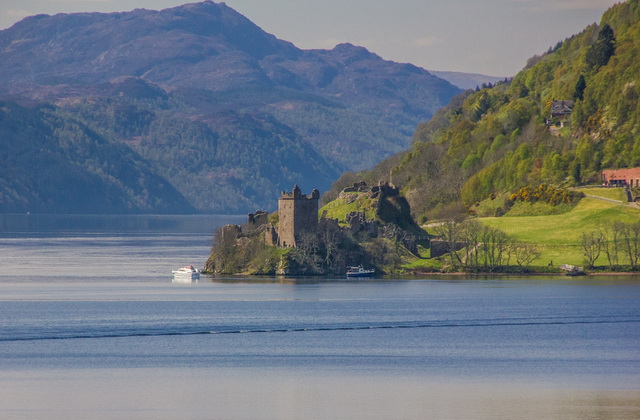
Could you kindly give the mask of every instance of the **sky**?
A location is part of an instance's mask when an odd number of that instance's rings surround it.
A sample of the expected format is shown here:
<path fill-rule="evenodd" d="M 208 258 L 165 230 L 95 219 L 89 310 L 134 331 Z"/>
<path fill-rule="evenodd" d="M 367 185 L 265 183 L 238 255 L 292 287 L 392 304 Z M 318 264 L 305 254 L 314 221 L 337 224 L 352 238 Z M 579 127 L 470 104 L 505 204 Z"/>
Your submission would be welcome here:
<path fill-rule="evenodd" d="M 245 16 L 266 31 L 303 49 L 330 49 L 339 43 L 346 42 L 365 47 L 385 59 L 405 63 L 411 63 L 429 70 L 455 71 L 505 77 L 514 75 L 525 66 L 526 60 L 536 54 L 541 54 L 559 41 L 579 32 L 588 25 L 599 21 L 603 12 L 619 1 L 613 0 L 225 0 L 226 4 Z M 194 1 L 182 0 L 0 0 L 0 29 L 5 29 L 27 16 L 38 14 L 129 11 L 135 8 L 162 9 Z"/>

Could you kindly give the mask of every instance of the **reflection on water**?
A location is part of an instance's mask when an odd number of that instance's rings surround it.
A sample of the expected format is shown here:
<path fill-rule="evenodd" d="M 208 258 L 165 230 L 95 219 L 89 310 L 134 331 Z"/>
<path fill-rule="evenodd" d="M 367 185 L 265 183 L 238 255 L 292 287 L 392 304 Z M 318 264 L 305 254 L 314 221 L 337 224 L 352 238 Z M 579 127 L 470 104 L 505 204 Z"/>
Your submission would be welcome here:
<path fill-rule="evenodd" d="M 36 214 L 0 214 L 0 234 L 18 234 L 22 235 L 31 234 L 98 233 L 102 234 L 115 233 L 168 233 L 191 234 L 203 234 L 212 235 L 214 229 L 221 225 L 230 223 L 237 224 L 246 222 L 246 216 L 212 215 L 65 215 L 50 214 L 46 215 Z"/>
<path fill-rule="evenodd" d="M 198 283 L 199 279 L 195 279 L 178 276 L 174 275 L 172 279 L 172 283 L 177 284 L 193 284 Z"/>

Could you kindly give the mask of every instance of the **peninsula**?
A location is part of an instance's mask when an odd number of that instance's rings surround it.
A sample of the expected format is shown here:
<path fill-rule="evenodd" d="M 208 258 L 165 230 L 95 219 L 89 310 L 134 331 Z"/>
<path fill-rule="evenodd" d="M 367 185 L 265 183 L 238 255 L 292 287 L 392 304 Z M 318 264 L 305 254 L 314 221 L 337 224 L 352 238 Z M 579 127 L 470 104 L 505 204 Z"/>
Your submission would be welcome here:
<path fill-rule="evenodd" d="M 303 194 L 297 184 L 290 193 L 283 191 L 278 201 L 278 212 L 270 214 L 262 210 L 249 214 L 246 225 L 225 225 L 215 232 L 212 253 L 205 266 L 205 271 L 209 273 L 303 275 L 344 274 L 348 266 L 361 265 L 375 268 L 378 273 L 400 272 L 406 260 L 420 258 L 420 249 L 428 246 L 429 235 L 413 221 L 408 202 L 399 194 L 399 190 L 389 182 L 383 182 L 371 187 L 362 181 L 342 190 L 336 199 L 319 209 L 320 191 L 314 190 L 308 195 Z"/>

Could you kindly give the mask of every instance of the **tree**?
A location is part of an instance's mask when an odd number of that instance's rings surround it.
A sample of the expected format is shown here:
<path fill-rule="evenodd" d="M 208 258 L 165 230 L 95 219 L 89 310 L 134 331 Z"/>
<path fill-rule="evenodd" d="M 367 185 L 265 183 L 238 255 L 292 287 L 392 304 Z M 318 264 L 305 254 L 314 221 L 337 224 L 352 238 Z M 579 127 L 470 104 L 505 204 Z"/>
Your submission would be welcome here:
<path fill-rule="evenodd" d="M 604 226 L 601 230 L 603 238 L 603 249 L 607 258 L 608 264 L 610 269 L 613 270 L 614 265 L 618 265 L 618 255 L 620 247 L 621 234 L 622 234 L 620 223 L 614 223 Z"/>
<path fill-rule="evenodd" d="M 393 245 L 393 256 L 392 260 L 395 268 L 400 264 L 402 255 L 402 248 L 409 234 L 403 229 L 392 223 L 388 223 L 390 224 L 385 225 L 383 231 L 383 236 L 391 241 Z"/>
<path fill-rule="evenodd" d="M 594 232 L 586 233 L 586 232 L 582 234 L 581 244 L 583 252 L 585 259 L 585 263 L 589 268 L 593 268 L 596 261 L 600 255 L 604 238 L 601 232 L 597 231 L 592 231 Z"/>
<path fill-rule="evenodd" d="M 454 261 L 454 256 L 458 263 L 462 265 L 462 261 L 456 251 L 461 240 L 462 232 L 462 224 L 453 220 L 449 220 L 435 227 L 435 233 L 445 242 L 450 261 L 452 267 L 456 266 L 456 261 Z"/>
<path fill-rule="evenodd" d="M 476 220 L 468 220 L 462 224 L 460 236 L 465 246 L 465 252 L 461 262 L 468 270 L 476 272 L 483 270 L 490 272 L 502 265 L 508 252 L 508 246 L 510 239 L 506 234 L 498 229 L 484 225 Z"/>
<path fill-rule="evenodd" d="M 612 28 L 606 23 L 600 30 L 596 41 L 589 49 L 587 53 L 586 60 L 587 65 L 592 69 L 596 70 L 601 67 L 606 65 L 609 61 L 611 57 L 615 52 L 616 47 L 615 45 L 616 39 Z"/>
<path fill-rule="evenodd" d="M 482 244 L 482 237 L 484 226 L 476 220 L 469 220 L 463 223 L 462 235 L 463 241 L 465 244 L 465 254 L 462 263 L 466 266 L 468 270 L 479 272 L 480 264 L 480 256 Z"/>
<path fill-rule="evenodd" d="M 621 233 L 621 239 L 623 251 L 629 259 L 630 265 L 633 271 L 638 268 L 638 261 L 640 257 L 640 221 L 635 223 L 619 223 L 617 226 Z"/>
<path fill-rule="evenodd" d="M 538 248 L 536 245 L 528 243 L 514 243 L 511 248 L 516 260 L 517 264 L 522 268 L 525 266 L 530 265 L 534 261 L 540 257 L 540 253 Z"/>
<path fill-rule="evenodd" d="M 581 165 L 580 163 L 576 163 L 574 166 L 572 174 L 573 179 L 576 184 L 580 184 L 581 180 Z"/>
<path fill-rule="evenodd" d="M 292 257 L 299 265 L 302 273 L 317 274 L 321 272 L 321 266 L 320 268 L 321 260 L 319 254 L 319 242 L 317 234 L 305 232 L 298 239 L 299 242 L 297 247 L 292 249 Z"/>
<path fill-rule="evenodd" d="M 583 100 L 584 98 L 584 90 L 585 90 L 587 86 L 586 81 L 583 75 L 581 74 L 578 79 L 577 83 L 576 83 L 573 96 L 574 100 Z"/>
<path fill-rule="evenodd" d="M 483 226 L 480 235 L 480 248 L 484 267 L 489 271 L 493 271 L 498 267 L 502 265 L 507 251 L 510 240 L 507 234 L 500 230 L 489 226 Z"/>
<path fill-rule="evenodd" d="M 350 236 L 340 228 L 336 220 L 322 218 L 319 222 L 318 227 L 318 235 L 320 243 L 320 254 L 322 258 L 322 264 L 326 272 L 335 273 L 335 272 L 344 271 L 346 264 L 345 260 L 349 252 L 354 250 L 354 245 Z"/>
<path fill-rule="evenodd" d="M 207 262 L 206 269 L 213 272 L 220 273 L 232 273 L 236 272 L 238 261 L 239 250 L 237 244 L 237 232 L 225 227 L 219 227 L 214 233 L 214 237 L 211 256 Z"/>

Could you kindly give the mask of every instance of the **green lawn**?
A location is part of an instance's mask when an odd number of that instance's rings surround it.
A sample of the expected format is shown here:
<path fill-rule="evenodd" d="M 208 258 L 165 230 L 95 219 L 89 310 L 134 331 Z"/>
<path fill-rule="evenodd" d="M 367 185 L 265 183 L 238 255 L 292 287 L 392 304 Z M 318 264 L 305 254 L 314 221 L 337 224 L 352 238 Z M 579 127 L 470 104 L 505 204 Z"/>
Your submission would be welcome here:
<path fill-rule="evenodd" d="M 585 188 L 578 188 L 575 190 L 588 195 L 598 196 L 623 202 L 627 202 L 627 197 L 625 193 L 623 188 L 614 188 L 592 187 Z"/>
<path fill-rule="evenodd" d="M 640 220 L 640 210 L 593 198 L 586 197 L 571 211 L 560 215 L 505 217 L 492 217 L 478 219 L 483 223 L 501 230 L 520 241 L 537 244 L 541 250 L 541 256 L 539 260 L 535 261 L 534 265 L 547 264 L 552 261 L 555 266 L 563 263 L 581 265 L 583 261 L 582 252 L 580 248 L 580 241 L 583 233 L 592 231 L 607 223 L 615 221 L 627 222 Z M 605 264 L 605 257 L 601 256 L 596 264 Z"/>

